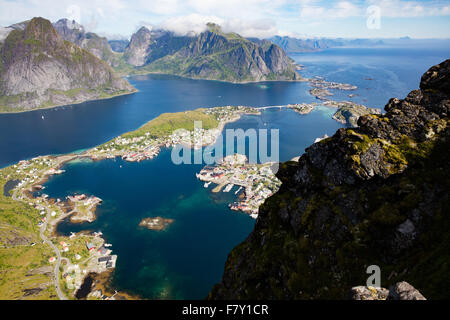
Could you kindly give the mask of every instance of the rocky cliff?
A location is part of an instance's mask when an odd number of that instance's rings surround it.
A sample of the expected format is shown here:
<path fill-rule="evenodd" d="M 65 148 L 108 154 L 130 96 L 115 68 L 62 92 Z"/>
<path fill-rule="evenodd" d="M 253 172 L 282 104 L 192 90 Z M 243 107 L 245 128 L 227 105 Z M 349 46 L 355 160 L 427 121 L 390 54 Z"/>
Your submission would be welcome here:
<path fill-rule="evenodd" d="M 124 52 L 124 57 L 127 62 L 133 66 L 138 67 L 152 62 L 167 55 L 173 54 L 189 43 L 192 38 L 185 36 L 177 36 L 172 32 L 160 29 L 154 29 L 150 30 L 146 27 L 141 27 L 137 32 L 132 35 L 130 42 Z"/>
<path fill-rule="evenodd" d="M 295 70 L 295 65 L 287 56 L 281 48 L 266 41 L 261 45 L 246 39 L 234 33 L 224 33 L 216 24 L 208 24 L 208 30 L 195 36 L 177 36 L 170 32 L 161 30 L 151 31 L 144 27 L 132 36 L 130 43 L 124 55 L 129 63 L 145 71 L 178 75 L 193 78 L 198 78 L 220 80 L 236 82 L 272 80 L 297 80 L 301 78 Z"/>
<path fill-rule="evenodd" d="M 87 51 L 68 41 L 61 38 L 49 21 L 42 18 L 34 18 L 28 22 L 23 30 L 17 29 L 10 32 L 0 48 L 0 110 L 12 112 L 59 105 L 75 103 L 93 99 L 98 99 L 134 91 L 127 81 L 118 77 L 108 65 Z"/>
<path fill-rule="evenodd" d="M 114 68 L 120 65 L 120 55 L 113 52 L 109 43 L 105 37 L 101 37 L 94 33 L 85 31 L 84 27 L 80 24 L 73 20 L 61 19 L 56 22 L 53 25 L 58 34 L 65 40 L 72 42 L 81 48 L 85 49 L 100 59 L 104 61 Z"/>
<path fill-rule="evenodd" d="M 450 59 L 426 71 L 421 80 L 420 89 L 413 91 L 403 100 L 391 99 L 384 109 L 388 112 L 383 115 L 363 115 L 358 121 L 359 127 L 354 129 L 340 129 L 331 137 L 310 146 L 297 162 L 282 163 L 277 176 L 283 183 L 279 191 L 265 202 L 261 208 L 254 230 L 245 241 L 236 247 L 228 256 L 222 281 L 214 287 L 209 296 L 210 299 L 340 299 L 347 298 L 349 289 L 358 283 L 365 283 L 368 276 L 365 269 L 370 265 L 378 265 L 381 269 L 381 285 L 387 287 L 399 281 L 407 281 L 429 299 L 449 298 L 450 274 L 450 221 L 449 210 L 450 170 L 449 161 L 450 139 L 449 122 L 450 100 Z"/>
<path fill-rule="evenodd" d="M 129 44 L 129 41 L 127 40 L 108 40 L 108 42 L 110 46 L 113 51 L 119 53 L 123 53 Z"/>

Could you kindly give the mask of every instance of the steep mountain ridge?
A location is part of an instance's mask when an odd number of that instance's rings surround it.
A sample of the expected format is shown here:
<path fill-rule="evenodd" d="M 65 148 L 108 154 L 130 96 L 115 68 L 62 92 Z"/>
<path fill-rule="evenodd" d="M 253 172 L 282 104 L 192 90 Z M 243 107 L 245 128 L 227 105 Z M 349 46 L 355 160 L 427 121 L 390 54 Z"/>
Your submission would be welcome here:
<path fill-rule="evenodd" d="M 151 31 L 144 27 L 132 36 L 130 43 L 124 54 L 125 59 L 131 64 L 139 68 L 135 71 L 173 74 L 187 77 L 237 82 L 275 80 L 300 80 L 300 76 L 296 71 L 294 62 L 279 47 L 268 42 L 261 45 L 244 38 L 235 33 L 224 33 L 217 24 L 207 24 L 209 29 L 195 36 L 177 36 L 171 32 L 160 30 Z"/>
<path fill-rule="evenodd" d="M 116 68 L 120 63 L 120 55 L 113 52 L 107 38 L 98 36 L 97 34 L 90 32 L 86 32 L 82 25 L 73 20 L 61 19 L 53 24 L 54 28 L 63 39 L 71 42 L 88 51 L 111 66 Z"/>
<path fill-rule="evenodd" d="M 0 49 L 0 107 L 1 111 L 13 112 L 80 102 L 93 99 L 105 98 L 113 95 L 129 93 L 135 91 L 126 80 L 119 78 L 107 64 L 87 51 L 68 41 L 62 39 L 48 20 L 41 18 L 34 18 L 28 22 L 23 30 L 17 29 L 11 31 L 8 35 Z"/>
<path fill-rule="evenodd" d="M 449 198 L 450 182 L 449 156 L 450 144 L 449 115 L 450 107 L 450 59 L 428 70 L 421 79 L 420 90 L 414 90 L 403 100 L 391 99 L 385 108 L 386 114 L 360 116 L 357 129 L 340 129 L 331 137 L 310 146 L 297 162 L 282 163 L 277 176 L 282 182 L 280 190 L 262 205 L 253 233 L 229 254 L 222 281 L 214 287 L 208 298 L 213 299 L 344 299 L 352 286 L 367 282 L 366 267 L 377 264 L 381 269 L 382 286 L 387 287 L 399 281 L 407 281 L 429 299 L 449 298 L 450 272 Z"/>

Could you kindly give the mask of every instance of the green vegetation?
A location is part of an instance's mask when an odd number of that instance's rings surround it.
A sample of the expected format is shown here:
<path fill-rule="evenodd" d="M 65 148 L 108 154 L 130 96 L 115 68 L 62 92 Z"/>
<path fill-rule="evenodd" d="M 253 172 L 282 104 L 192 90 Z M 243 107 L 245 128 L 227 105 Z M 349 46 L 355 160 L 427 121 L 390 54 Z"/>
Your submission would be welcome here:
<path fill-rule="evenodd" d="M 8 179 L 4 177 L 12 172 L 11 168 L 0 169 L 0 289 L 0 299 L 57 299 L 51 276 L 52 270 L 47 260 L 53 255 L 52 250 L 47 246 L 41 243 L 37 224 L 39 220 L 39 215 L 37 210 L 23 203 L 15 201 L 10 197 L 3 196 L 3 188 Z M 34 246 L 30 245 L 35 242 Z"/>
<path fill-rule="evenodd" d="M 408 161 L 408 168 L 400 175 L 392 175 L 384 181 L 373 181 L 358 184 L 357 188 L 349 185 L 320 189 L 297 198 L 288 188 L 284 188 L 267 200 L 260 210 L 260 216 L 264 217 L 260 227 L 251 235 L 251 241 L 245 241 L 232 251 L 227 262 L 225 272 L 229 284 L 234 286 L 228 289 L 239 294 L 233 298 L 255 299 L 259 298 L 282 299 L 288 297 L 300 299 L 340 299 L 345 298 L 352 286 L 364 284 L 367 277 L 365 270 L 368 265 L 377 264 L 382 270 L 382 286 L 386 287 L 399 281 L 406 281 L 419 289 L 424 296 L 430 299 L 442 299 L 448 297 L 450 266 L 450 220 L 448 216 L 450 184 L 447 153 L 450 147 L 450 139 L 430 140 L 420 143 L 403 136 L 396 145 L 382 145 L 390 161 Z M 391 238 L 394 230 L 416 210 L 420 223 L 413 222 L 418 227 L 426 228 L 415 241 L 416 245 L 405 250 L 396 247 L 399 242 Z M 354 138 L 360 141 L 354 147 L 359 151 L 367 151 L 374 140 L 365 135 L 353 132 Z M 281 219 L 283 214 L 297 216 L 295 230 L 291 224 Z M 289 163 L 282 165 L 279 174 L 289 179 Z M 215 296 L 220 289 L 217 285 L 210 295 Z M 251 270 L 242 264 L 252 265 Z M 231 272 L 238 267 L 239 273 Z M 256 289 L 258 283 L 263 284 Z"/>
<path fill-rule="evenodd" d="M 195 109 L 197 110 L 174 113 L 165 113 L 145 124 L 140 128 L 134 131 L 122 135 L 123 138 L 131 138 L 144 135 L 148 132 L 151 137 L 158 138 L 166 137 L 172 134 L 172 132 L 178 129 L 185 129 L 191 131 L 194 129 L 194 121 L 202 121 L 202 128 L 206 130 L 218 127 L 219 122 L 213 115 L 204 113 L 204 109 Z"/>

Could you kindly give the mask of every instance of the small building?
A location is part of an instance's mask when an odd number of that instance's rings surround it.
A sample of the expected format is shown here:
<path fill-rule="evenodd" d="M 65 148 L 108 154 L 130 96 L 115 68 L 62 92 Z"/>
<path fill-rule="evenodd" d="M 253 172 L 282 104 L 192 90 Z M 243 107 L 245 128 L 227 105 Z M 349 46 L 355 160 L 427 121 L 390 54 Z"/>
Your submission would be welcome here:
<path fill-rule="evenodd" d="M 95 250 L 95 248 L 94 244 L 90 243 L 87 243 L 86 246 L 89 252 L 91 252 Z"/>
<path fill-rule="evenodd" d="M 51 263 L 55 262 L 56 261 L 56 257 L 50 257 L 48 261 Z"/>
<path fill-rule="evenodd" d="M 108 252 L 108 250 L 103 246 L 102 246 L 96 251 L 102 255 L 106 255 Z"/>
<path fill-rule="evenodd" d="M 113 257 L 109 255 L 107 256 L 106 256 L 98 258 L 98 262 L 101 263 L 103 262 L 110 263 L 110 261 L 112 258 Z"/>

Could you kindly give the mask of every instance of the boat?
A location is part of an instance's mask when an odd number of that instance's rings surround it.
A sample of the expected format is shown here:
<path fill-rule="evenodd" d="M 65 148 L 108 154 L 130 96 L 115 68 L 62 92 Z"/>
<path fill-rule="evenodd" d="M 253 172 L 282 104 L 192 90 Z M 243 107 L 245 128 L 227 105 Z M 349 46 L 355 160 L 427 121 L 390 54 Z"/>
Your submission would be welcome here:
<path fill-rule="evenodd" d="M 242 186 L 238 187 L 240 188 L 235 192 L 235 194 L 239 193 L 242 189 Z"/>
<path fill-rule="evenodd" d="M 235 184 L 228 184 L 223 191 L 224 192 L 229 192 L 232 188 L 234 185 Z"/>
<path fill-rule="evenodd" d="M 204 184 L 204 188 L 208 188 L 211 183 L 212 182 L 205 182 Z"/>

